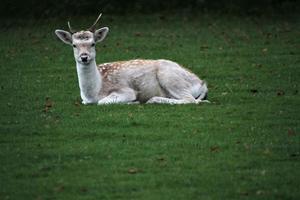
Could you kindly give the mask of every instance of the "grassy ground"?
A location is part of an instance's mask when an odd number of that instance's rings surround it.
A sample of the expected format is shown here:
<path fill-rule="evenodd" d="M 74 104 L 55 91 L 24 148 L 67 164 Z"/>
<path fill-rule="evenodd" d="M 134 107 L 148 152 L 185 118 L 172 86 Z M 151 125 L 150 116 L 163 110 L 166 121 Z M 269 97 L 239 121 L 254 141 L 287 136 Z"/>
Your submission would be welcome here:
<path fill-rule="evenodd" d="M 66 19 L 40 20 L 36 22 L 23 20 L 13 21 L 1 20 L 2 27 L 0 34 L 0 69 L 1 112 L 0 121 L 0 199 L 185 199 L 299 199 L 300 195 L 300 98 L 299 94 L 300 62 L 300 20 L 298 15 L 290 18 L 280 17 L 268 18 L 203 15 L 199 16 L 144 16 L 118 17 L 105 14 L 101 25 L 110 27 L 110 33 L 106 40 L 98 46 L 97 63 L 138 58 L 162 58 L 174 60 L 190 69 L 208 82 L 210 91 L 209 98 L 212 103 L 203 105 L 130 105 L 84 106 L 80 104 L 79 90 L 71 47 L 63 44 L 54 35 L 54 29 L 66 27 Z M 87 27 L 94 21 L 94 17 L 72 19 L 73 27 Z"/>

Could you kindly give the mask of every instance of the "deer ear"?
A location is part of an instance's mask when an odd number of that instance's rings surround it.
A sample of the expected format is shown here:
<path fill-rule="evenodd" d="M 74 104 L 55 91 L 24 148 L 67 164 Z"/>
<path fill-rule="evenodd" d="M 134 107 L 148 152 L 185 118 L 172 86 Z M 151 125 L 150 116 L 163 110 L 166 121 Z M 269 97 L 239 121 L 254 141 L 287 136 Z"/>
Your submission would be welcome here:
<path fill-rule="evenodd" d="M 109 28 L 107 27 L 103 27 L 103 28 L 96 30 L 94 33 L 95 42 L 99 42 L 103 40 L 106 36 L 109 30 Z"/>
<path fill-rule="evenodd" d="M 63 42 L 67 44 L 72 45 L 72 37 L 71 33 L 68 32 L 63 30 L 56 30 L 55 33 L 59 39 L 63 41 Z"/>

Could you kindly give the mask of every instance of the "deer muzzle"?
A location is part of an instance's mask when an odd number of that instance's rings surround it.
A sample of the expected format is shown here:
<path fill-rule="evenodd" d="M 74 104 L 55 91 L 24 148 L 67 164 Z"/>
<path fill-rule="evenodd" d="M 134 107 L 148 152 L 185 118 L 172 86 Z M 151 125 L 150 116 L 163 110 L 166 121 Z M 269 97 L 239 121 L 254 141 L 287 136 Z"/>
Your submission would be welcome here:
<path fill-rule="evenodd" d="M 80 53 L 80 58 L 83 63 L 88 63 L 89 59 L 89 55 L 86 53 L 82 53 L 81 55 Z"/>

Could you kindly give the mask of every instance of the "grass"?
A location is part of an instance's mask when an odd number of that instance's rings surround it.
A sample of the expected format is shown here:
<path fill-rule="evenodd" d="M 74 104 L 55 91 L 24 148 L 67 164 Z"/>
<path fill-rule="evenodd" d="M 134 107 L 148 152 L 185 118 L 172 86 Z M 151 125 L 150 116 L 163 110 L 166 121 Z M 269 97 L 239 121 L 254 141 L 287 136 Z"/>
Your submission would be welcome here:
<path fill-rule="evenodd" d="M 120 17 L 120 16 L 103 15 L 102 26 L 110 26 L 110 33 L 106 40 L 98 46 L 97 63 L 138 58 L 162 58 L 174 60 L 190 69 L 208 82 L 210 104 L 196 105 L 129 105 L 87 106 L 81 105 L 75 67 L 71 48 L 58 41 L 54 35 L 55 28 L 66 28 L 66 19 L 43 19 L 36 21 L 14 20 L 3 20 L 0 35 L 1 72 L 0 77 L 1 104 L 0 102 L 0 199 L 183 199 L 298 199 L 300 195 L 300 119 L 299 115 L 300 41 L 300 23 L 299 16 L 288 17 L 282 16 L 272 18 L 262 17 L 241 17 L 212 15 L 186 16 L 174 16 L 144 15 Z M 93 21 L 94 17 L 72 18 L 73 27 L 86 27 Z"/>

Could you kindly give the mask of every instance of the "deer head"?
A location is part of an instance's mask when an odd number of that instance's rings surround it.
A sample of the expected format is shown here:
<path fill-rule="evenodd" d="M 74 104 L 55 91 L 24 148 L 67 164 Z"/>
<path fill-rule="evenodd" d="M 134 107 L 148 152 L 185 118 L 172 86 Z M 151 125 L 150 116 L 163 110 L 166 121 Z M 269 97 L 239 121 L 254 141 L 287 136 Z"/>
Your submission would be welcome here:
<path fill-rule="evenodd" d="M 75 61 L 80 63 L 84 65 L 88 65 L 92 60 L 95 60 L 96 53 L 95 49 L 95 45 L 97 42 L 101 42 L 106 36 L 109 30 L 109 28 L 108 27 L 104 27 L 99 29 L 96 29 L 96 25 L 100 18 L 102 14 L 100 14 L 94 23 L 89 29 L 81 31 L 75 31 L 71 26 L 69 21 L 68 23 L 69 31 L 61 30 L 56 30 L 55 33 L 59 39 L 63 41 L 63 42 L 72 46 L 73 46 Z"/>

